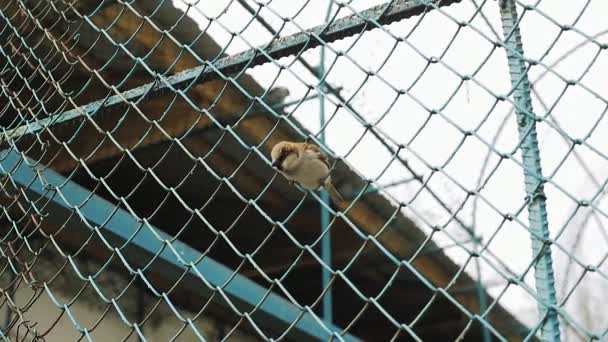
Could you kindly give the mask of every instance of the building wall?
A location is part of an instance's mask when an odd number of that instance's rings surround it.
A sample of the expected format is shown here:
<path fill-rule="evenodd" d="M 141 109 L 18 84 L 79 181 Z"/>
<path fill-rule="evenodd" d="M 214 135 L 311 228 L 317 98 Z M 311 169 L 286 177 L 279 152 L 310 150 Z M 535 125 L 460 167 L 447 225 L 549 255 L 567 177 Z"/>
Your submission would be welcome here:
<path fill-rule="evenodd" d="M 45 342 L 74 341 L 82 338 L 82 332 L 77 329 L 88 329 L 90 338 L 96 341 L 121 341 L 131 333 L 127 341 L 138 341 L 139 337 L 127 323 L 141 320 L 141 303 L 145 317 L 150 313 L 143 326 L 143 333 L 147 341 L 167 341 L 177 335 L 176 341 L 200 341 L 193 329 L 180 321 L 164 300 L 160 302 L 148 292 L 134 286 L 133 276 L 124 271 L 107 269 L 98 273 L 101 265 L 94 260 L 74 259 L 74 263 L 83 276 L 95 275 L 95 284 L 107 298 L 118 298 L 116 302 L 121 310 L 120 315 L 114 306 L 106 304 L 90 283 L 79 278 L 74 271 L 72 266 L 59 255 L 47 249 L 36 258 L 22 256 L 21 260 L 31 260 L 32 268 L 31 273 L 26 273 L 27 283 L 21 276 L 16 284 L 12 282 L 13 269 L 8 266 L 4 257 L 0 270 L 0 322 L 4 334 L 7 313 L 12 306 L 11 317 L 15 322 L 8 333 L 10 339 L 14 340 L 18 331 L 22 341 L 28 324 L 40 335 L 44 334 Z M 233 328 L 204 313 L 193 322 L 205 341 L 217 341 Z M 229 338 L 230 341 L 256 341 L 260 338 L 236 330 Z M 45 286 L 33 291 L 31 284 L 31 276 L 39 283 L 45 282 Z M 194 318 L 195 314 L 178 308 L 180 315 L 187 318 Z M 69 308 L 70 314 L 60 307 L 64 305 Z M 34 335 L 33 331 L 25 341 L 30 341 Z M 11 284 L 18 287 L 16 291 L 11 290 Z M 20 266 L 13 259 L 13 266 Z M 54 303 L 52 297 L 59 305 Z"/>
<path fill-rule="evenodd" d="M 81 336 L 71 318 L 53 303 L 47 293 L 43 292 L 23 314 L 23 320 L 28 320 L 32 323 L 37 323 L 34 327 L 39 334 L 51 329 L 45 337 L 46 342 L 73 341 L 78 340 Z M 133 330 L 123 321 L 118 313 L 113 308 L 104 316 L 104 310 L 83 301 L 77 301 L 69 306 L 73 317 L 81 328 L 92 329 L 89 333 L 92 339 L 98 341 L 121 341 Z M 176 319 L 174 314 L 163 308 L 158 307 L 165 317 L 160 319 L 155 318 L 144 324 L 143 330 L 146 341 L 167 341 L 174 337 L 184 327 L 183 323 Z M 211 317 L 203 316 L 194 322 L 203 338 L 208 341 L 219 341 L 222 324 Z M 29 302 L 35 293 L 29 288 L 21 286 L 14 296 L 15 303 L 22 308 Z M 176 339 L 178 341 L 195 341 L 199 339 L 191 327 L 186 327 Z M 229 341 L 258 341 L 254 337 L 238 331 L 230 335 Z M 62 293 L 53 293 L 55 299 L 62 303 L 69 303 L 70 299 Z M 0 316 L 4 325 L 8 305 L 5 304 L 2 308 Z M 8 332 L 11 340 L 16 337 L 18 323 Z M 140 338 L 133 332 L 127 341 L 136 341 Z M 25 325 L 19 329 L 21 338 L 25 335 Z M 227 331 L 232 327 L 225 327 Z M 96 325 L 102 316 L 101 322 Z M 187 315 L 192 313 L 182 313 Z"/>

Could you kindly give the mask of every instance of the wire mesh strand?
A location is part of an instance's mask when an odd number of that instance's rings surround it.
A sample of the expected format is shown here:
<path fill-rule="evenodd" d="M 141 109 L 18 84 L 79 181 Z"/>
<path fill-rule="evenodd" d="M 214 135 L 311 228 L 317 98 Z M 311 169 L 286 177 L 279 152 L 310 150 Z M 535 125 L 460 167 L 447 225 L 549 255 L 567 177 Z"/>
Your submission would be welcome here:
<path fill-rule="evenodd" d="M 597 304 L 607 293 L 606 175 L 607 157 L 605 140 L 607 101 L 601 78 L 608 64 L 606 30 L 597 14 L 607 7 L 600 1 L 587 0 L 579 4 L 553 4 L 549 2 L 454 0 L 332 1 L 324 21 L 327 2 L 297 1 L 289 4 L 245 0 L 210 3 L 198 1 L 50 1 L 0 0 L 0 124 L 2 128 L 1 304 L 5 316 L 0 335 L 5 340 L 114 339 L 139 340 L 350 340 L 380 338 L 384 340 L 602 340 L 608 332 Z M 281 140 L 316 143 L 330 157 L 332 178 L 347 202 L 332 205 L 318 192 L 291 185 L 271 166 L 269 150 Z M 318 119 L 312 99 L 320 99 L 324 118 Z"/>

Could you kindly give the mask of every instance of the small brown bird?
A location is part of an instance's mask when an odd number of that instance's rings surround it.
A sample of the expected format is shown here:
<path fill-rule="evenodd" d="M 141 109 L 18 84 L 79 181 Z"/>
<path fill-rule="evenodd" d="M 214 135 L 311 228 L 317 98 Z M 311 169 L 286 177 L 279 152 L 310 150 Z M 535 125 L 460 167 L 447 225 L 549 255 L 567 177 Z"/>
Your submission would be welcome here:
<path fill-rule="evenodd" d="M 322 187 L 327 190 L 333 202 L 339 204 L 343 202 L 343 198 L 334 187 L 331 180 L 330 171 L 330 163 L 327 155 L 322 152 L 318 146 L 308 143 L 300 143 L 283 141 L 276 144 L 271 151 L 272 166 L 275 167 L 286 177 L 290 184 L 297 182 L 305 189 L 316 190 Z"/>

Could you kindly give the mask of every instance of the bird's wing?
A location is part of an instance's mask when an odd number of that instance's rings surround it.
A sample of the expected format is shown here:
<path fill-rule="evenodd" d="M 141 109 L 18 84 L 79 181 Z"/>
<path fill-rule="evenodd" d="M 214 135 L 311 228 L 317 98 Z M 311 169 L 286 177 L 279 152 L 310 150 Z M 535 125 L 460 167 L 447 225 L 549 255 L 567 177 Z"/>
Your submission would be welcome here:
<path fill-rule="evenodd" d="M 328 156 L 324 153 L 321 150 L 318 146 L 311 144 L 306 143 L 305 148 L 306 150 L 311 151 L 317 154 L 320 160 L 329 168 L 331 168 L 330 162 Z"/>

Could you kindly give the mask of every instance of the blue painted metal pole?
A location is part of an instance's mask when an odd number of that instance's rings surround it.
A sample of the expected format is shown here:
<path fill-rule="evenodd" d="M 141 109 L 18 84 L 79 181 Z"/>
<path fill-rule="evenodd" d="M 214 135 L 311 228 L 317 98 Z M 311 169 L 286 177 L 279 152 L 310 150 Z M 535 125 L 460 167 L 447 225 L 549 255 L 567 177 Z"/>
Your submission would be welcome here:
<path fill-rule="evenodd" d="M 488 307 L 486 294 L 483 287 L 482 280 L 481 269 L 480 265 L 479 258 L 475 258 L 475 263 L 477 274 L 476 288 L 479 304 L 479 309 L 480 313 L 484 313 Z M 484 342 L 491 342 L 492 340 L 488 327 L 486 325 L 482 325 L 482 336 Z M 478 245 L 477 239 L 474 239 L 476 245 Z M 478 247 L 475 248 L 478 250 Z"/>
<path fill-rule="evenodd" d="M 35 204 L 44 197 L 42 211 L 45 215 L 45 223 L 62 227 L 71 236 L 90 237 L 92 232 L 103 239 L 106 246 L 112 245 L 112 250 L 130 268 L 141 270 L 140 265 L 147 265 L 152 255 L 155 259 L 154 263 L 145 267 L 146 272 L 170 279 L 182 277 L 180 288 L 189 292 L 211 295 L 219 295 L 219 303 L 231 310 L 267 326 L 275 326 L 282 331 L 289 328 L 297 340 L 316 341 L 338 340 L 358 342 L 358 338 L 346 333 L 342 334 L 342 329 L 319 319 L 305 308 L 297 306 L 283 297 L 258 284 L 208 256 L 203 257 L 199 251 L 168 235 L 147 222 L 135 217 L 128 211 L 119 207 L 73 182 L 14 151 L 4 150 L 0 152 L 0 176 L 10 176 L 11 182 L 5 185 L 5 190 L 13 194 L 23 190 Z"/>
<path fill-rule="evenodd" d="M 554 275 L 550 246 L 546 242 L 549 238 L 549 231 L 546 207 L 546 199 L 543 188 L 543 180 L 535 121 L 530 94 L 530 86 L 527 74 L 527 69 L 523 57 L 523 47 L 518 22 L 518 17 L 514 0 L 500 0 L 500 11 L 511 80 L 513 88 L 513 96 L 517 105 L 515 109 L 516 113 L 524 168 L 525 186 L 528 203 L 529 221 L 533 254 L 536 259 L 535 268 L 535 284 L 538 297 L 538 306 L 539 314 L 543 322 L 541 329 L 541 337 L 543 341 L 560 341 L 560 334 L 558 317 L 554 308 L 557 306 Z"/>
<path fill-rule="evenodd" d="M 189 88 L 195 83 L 199 84 L 205 81 L 240 73 L 245 69 L 284 57 L 298 54 L 303 51 L 376 28 L 367 18 L 375 18 L 378 23 L 387 24 L 423 13 L 434 8 L 428 5 L 426 1 L 398 0 L 392 0 L 389 7 L 384 3 L 336 20 L 329 27 L 325 24 L 275 40 L 271 43 L 260 46 L 232 55 L 223 57 L 213 61 L 200 60 L 204 64 L 166 77 L 156 73 L 146 67 L 149 73 L 157 79 L 154 81 L 85 105 L 58 114 L 52 113 L 42 113 L 50 116 L 43 119 L 32 120 L 12 129 L 4 131 L 4 139 L 9 140 L 36 133 L 44 130 L 55 125 L 96 116 L 101 112 L 114 107 L 123 106 L 135 103 L 143 97 L 150 98 L 166 92 L 173 92 L 177 89 Z M 459 2 L 463 0 L 431 0 L 433 6 L 442 7 Z M 122 51 L 131 54 L 123 45 Z M 319 36 L 324 39 L 312 38 Z"/>
<path fill-rule="evenodd" d="M 331 272 L 323 267 L 322 272 L 322 289 L 328 289 L 323 298 L 323 318 L 328 322 L 333 322 L 333 302 L 332 289 L 328 288 L 331 278 Z M 320 127 L 323 128 L 325 124 L 325 86 L 325 45 L 322 45 L 320 51 L 320 60 L 318 68 L 320 83 L 319 99 L 320 107 Z M 331 232 L 329 229 L 326 234 L 322 237 L 321 246 L 321 256 L 324 263 L 331 267 Z M 325 206 L 321 205 L 321 231 L 322 233 L 329 227 L 330 216 L 329 212 Z M 334 1 L 330 0 L 326 11 L 325 22 L 329 20 L 332 7 Z M 329 194 L 324 190 L 321 194 L 321 198 L 325 204 L 329 204 Z M 325 129 L 322 129 L 319 136 L 320 143 L 325 143 Z"/>

